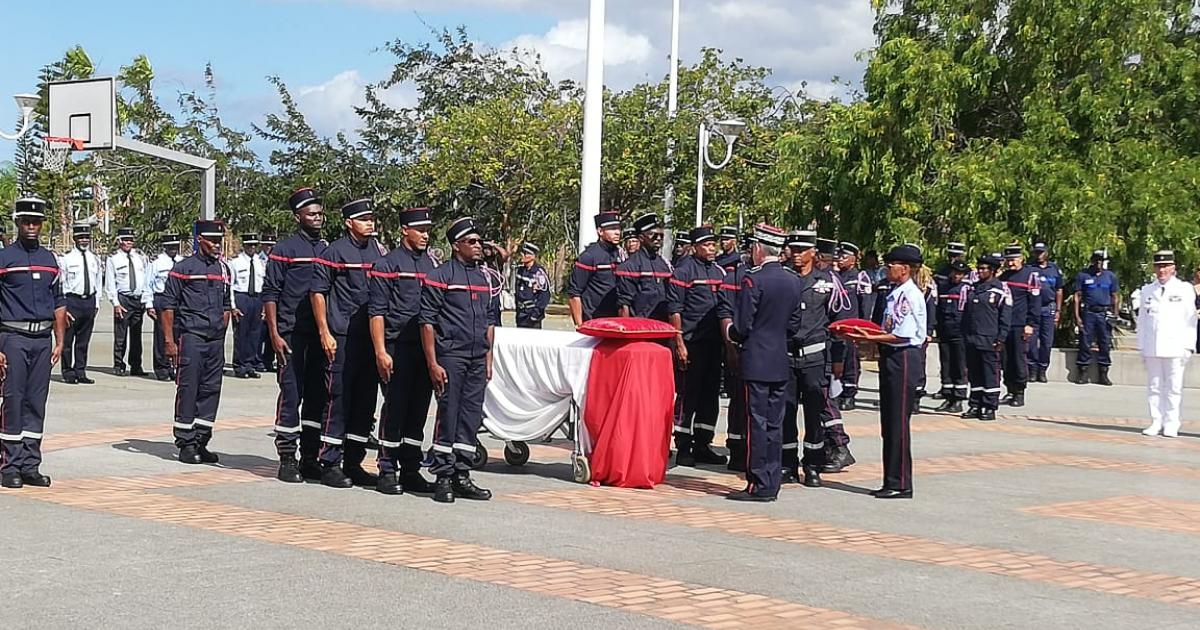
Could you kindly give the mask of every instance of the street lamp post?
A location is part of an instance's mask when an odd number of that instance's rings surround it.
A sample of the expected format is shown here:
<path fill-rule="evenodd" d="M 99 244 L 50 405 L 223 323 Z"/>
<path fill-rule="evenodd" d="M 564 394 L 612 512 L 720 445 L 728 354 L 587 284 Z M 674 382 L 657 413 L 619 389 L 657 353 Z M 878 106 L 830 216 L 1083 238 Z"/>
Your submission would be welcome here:
<path fill-rule="evenodd" d="M 603 67 L 605 0 L 591 0 L 589 16 L 587 50 L 585 106 L 580 208 L 578 231 L 578 251 L 582 251 L 589 244 L 595 240 L 595 231 L 593 219 L 600 211 L 600 195 L 603 101 Z"/>
<path fill-rule="evenodd" d="M 22 122 L 20 130 L 15 135 L 9 135 L 0 130 L 0 138 L 8 140 L 16 140 L 29 131 L 32 123 L 32 116 L 34 108 L 39 100 L 38 96 L 30 94 L 17 94 L 13 98 L 21 112 Z"/>
<path fill-rule="evenodd" d="M 744 122 L 734 119 L 729 119 L 714 123 L 703 121 L 699 124 L 698 147 L 697 187 L 695 218 L 697 227 L 703 223 L 703 190 L 706 165 L 713 170 L 719 170 L 725 167 L 731 161 L 734 144 L 736 140 L 746 127 Z M 723 160 L 715 165 L 709 158 L 708 146 L 711 138 L 714 133 L 723 137 L 726 145 L 726 154 Z"/>

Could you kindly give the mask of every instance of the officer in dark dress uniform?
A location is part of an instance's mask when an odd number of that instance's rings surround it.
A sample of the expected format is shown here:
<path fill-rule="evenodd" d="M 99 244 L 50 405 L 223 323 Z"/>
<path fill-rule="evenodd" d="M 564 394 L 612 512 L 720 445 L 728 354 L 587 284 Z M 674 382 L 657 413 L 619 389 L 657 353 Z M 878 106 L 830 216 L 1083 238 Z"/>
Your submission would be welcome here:
<path fill-rule="evenodd" d="M 230 269 L 220 260 L 222 241 L 225 234 L 224 224 L 216 221 L 196 221 L 197 249 L 193 255 L 176 264 L 169 274 L 163 297 L 163 308 L 159 315 L 163 325 L 167 357 L 177 368 L 177 389 L 173 430 L 179 461 L 186 464 L 217 463 L 220 458 L 208 449 L 219 405 L 224 364 L 224 341 L 232 310 Z"/>
<path fill-rule="evenodd" d="M 620 262 L 620 217 L 614 212 L 600 212 L 594 219 L 597 230 L 598 241 L 591 244 L 579 255 L 568 281 L 567 291 L 569 308 L 573 322 L 576 327 L 591 319 L 616 316 L 618 312 L 615 271 Z"/>
<path fill-rule="evenodd" d="M 1035 258 L 1033 268 L 1039 281 L 1041 302 L 1040 315 L 1034 336 L 1030 338 L 1028 359 L 1031 378 L 1040 383 L 1048 382 L 1047 376 L 1056 328 L 1059 321 L 1063 298 L 1064 280 L 1061 270 L 1054 262 L 1049 260 L 1049 254 L 1047 244 L 1039 241 L 1035 243 L 1032 250 Z"/>
<path fill-rule="evenodd" d="M 990 421 L 994 420 L 1001 389 L 1000 379 L 1001 349 L 1009 335 L 1013 313 L 1010 291 L 994 274 L 1001 265 L 1000 258 L 988 255 L 980 258 L 977 263 L 978 278 L 972 287 L 963 289 L 969 295 L 962 313 L 962 334 L 966 352 L 968 377 L 970 385 L 969 408 L 961 417 Z"/>
<path fill-rule="evenodd" d="M 318 337 L 309 294 L 316 282 L 316 261 L 323 255 L 328 243 L 320 235 L 325 222 L 325 212 L 318 194 L 308 187 L 293 193 L 287 201 L 298 223 L 298 231 L 273 247 L 269 256 L 263 288 L 263 300 L 266 326 L 272 342 L 270 355 L 276 358 L 278 383 L 280 391 L 276 408 L 275 444 L 280 460 L 278 479 L 290 483 L 300 483 L 305 479 L 320 480 L 322 472 L 318 460 L 322 422 L 328 395 L 325 377 L 328 362 Z M 300 462 L 296 460 L 297 449 L 300 453 Z"/>
<path fill-rule="evenodd" d="M 26 485 L 45 487 L 51 484 L 50 477 L 40 472 L 42 441 L 51 370 L 62 354 L 67 321 L 66 306 L 60 280 L 60 270 L 54 254 L 40 246 L 39 238 L 45 218 L 45 202 L 35 197 L 16 200 L 13 217 L 17 230 L 17 239 L 12 246 L 0 249 L 0 366 L 4 367 L 2 412 L 0 416 L 0 484 L 5 488 L 20 488 Z"/>
<path fill-rule="evenodd" d="M 674 242 L 671 254 L 671 263 L 672 267 L 677 266 L 681 260 L 693 253 L 689 232 L 685 231 L 679 231 L 674 236 Z"/>
<path fill-rule="evenodd" d="M 664 237 L 664 232 L 657 216 L 652 213 L 638 217 L 633 223 L 642 243 L 629 259 L 619 265 L 617 271 L 617 296 L 620 315 L 655 319 L 664 322 L 669 320 L 667 296 L 667 286 L 672 274 L 671 267 L 660 255 Z"/>
<path fill-rule="evenodd" d="M 966 264 L 964 258 L 966 250 L 965 244 L 960 242 L 951 242 L 947 244 L 946 250 L 947 260 L 933 273 L 933 279 L 939 288 L 950 279 L 954 262 L 962 262 Z M 972 281 L 968 278 L 966 280 L 968 284 Z"/>
<path fill-rule="evenodd" d="M 716 263 L 724 269 L 727 274 L 733 273 L 742 263 L 742 253 L 738 248 L 738 232 L 736 227 L 730 226 L 726 226 L 721 228 L 719 236 L 719 251 L 716 258 Z"/>
<path fill-rule="evenodd" d="M 910 424 L 913 407 L 911 402 L 916 394 L 919 371 L 924 368 L 921 357 L 927 337 L 927 318 L 925 297 L 912 280 L 922 261 L 920 250 L 907 244 L 891 249 L 884 258 L 889 280 L 894 287 L 884 301 L 883 332 L 851 336 L 852 340 L 878 343 L 880 354 L 880 414 L 883 443 L 883 486 L 871 494 L 880 499 L 908 499 L 913 497 Z"/>
<path fill-rule="evenodd" d="M 356 485 L 370 487 L 377 486 L 378 477 L 366 471 L 361 466 L 373 427 L 379 383 L 374 351 L 369 330 L 368 304 L 369 300 L 368 273 L 383 255 L 381 247 L 371 235 L 374 231 L 374 215 L 371 199 L 360 199 L 347 204 L 341 208 L 346 233 L 327 247 L 319 259 L 310 294 L 313 313 L 322 348 L 328 361 L 327 376 L 329 399 L 321 434 L 320 462 L 322 469 L 321 483 L 329 487 L 346 488 Z"/>
<path fill-rule="evenodd" d="M 739 359 L 744 388 L 747 393 L 746 489 L 727 495 L 730 500 L 770 502 L 776 500 L 781 484 L 781 457 L 782 427 L 787 385 L 791 370 L 787 353 L 787 341 L 793 333 L 800 301 L 800 287 L 795 275 L 781 265 L 778 259 L 786 239 L 783 231 L 767 225 L 760 225 L 755 228 L 750 255 L 754 267 L 744 272 L 731 325 L 727 325 L 727 338 L 740 346 Z"/>
<path fill-rule="evenodd" d="M 727 418 L 727 445 L 729 452 L 729 470 L 740 471 L 744 468 L 744 443 L 742 431 L 745 415 L 744 389 L 740 380 L 737 367 L 736 347 L 731 344 L 725 344 L 722 360 L 722 393 L 729 398 Z M 726 271 L 726 290 L 731 292 L 729 299 L 731 305 L 736 304 L 736 297 L 742 275 L 739 271 L 744 265 L 742 252 L 738 248 L 739 230 L 733 226 L 725 226 L 720 229 L 716 264 Z"/>
<path fill-rule="evenodd" d="M 1077 274 L 1075 281 L 1075 313 L 1079 334 L 1079 348 L 1077 356 L 1077 373 L 1075 383 L 1086 384 L 1090 381 L 1089 372 L 1093 359 L 1092 344 L 1098 346 L 1098 354 L 1095 358 L 1099 371 L 1098 385 L 1112 386 L 1108 373 L 1111 363 L 1111 331 L 1108 321 L 1109 314 L 1119 312 L 1120 300 L 1120 286 L 1115 274 L 1105 268 L 1106 254 L 1102 251 L 1095 251 L 1091 258 L 1091 266 Z"/>
<path fill-rule="evenodd" d="M 868 274 L 858 268 L 858 257 L 861 249 L 853 242 L 842 242 L 839 246 L 838 273 L 840 280 L 848 295 L 856 301 L 855 311 L 850 317 L 869 319 L 874 307 L 874 284 Z M 838 410 L 846 411 L 855 409 L 855 402 L 861 370 L 861 361 L 858 347 L 838 338 L 833 343 L 834 356 L 842 359 L 842 368 L 840 378 L 842 390 L 837 399 Z"/>
<path fill-rule="evenodd" d="M 539 246 L 531 242 L 526 242 L 520 247 L 521 263 L 516 272 L 516 327 L 541 329 L 551 297 L 548 272 L 536 259 L 540 253 Z"/>
<path fill-rule="evenodd" d="M 1040 321 L 1042 300 L 1037 272 L 1033 266 L 1025 264 L 1020 245 L 1013 244 L 1006 247 L 1004 253 L 1006 269 L 998 278 L 1006 285 L 1012 297 L 1013 307 L 1013 321 L 1003 349 L 1003 380 L 1008 393 L 1001 403 L 1020 408 L 1025 405 L 1025 392 L 1028 381 L 1027 345 Z"/>
<path fill-rule="evenodd" d="M 711 227 L 702 226 L 693 229 L 690 234 L 695 253 L 681 260 L 667 286 L 668 310 L 671 324 L 680 332 L 676 342 L 676 401 L 674 419 L 677 465 L 693 466 L 698 463 L 726 464 L 726 457 L 711 450 L 719 412 L 722 346 L 721 319 L 733 319 L 723 268 L 715 264 L 716 236 Z"/>
<path fill-rule="evenodd" d="M 405 491 L 420 493 L 432 492 L 434 486 L 420 475 L 424 429 L 432 395 L 432 387 L 421 346 L 419 320 L 422 284 L 436 266 L 427 249 L 432 222 L 428 208 L 414 208 L 399 213 L 402 238 L 401 243 L 369 271 L 369 302 L 370 330 L 379 376 L 385 388 L 384 412 L 380 421 L 378 463 L 380 473 L 376 489 L 383 494 L 400 494 Z"/>
<path fill-rule="evenodd" d="M 969 272 L 969 267 L 959 259 L 950 263 L 945 281 L 939 281 L 934 318 L 939 351 L 941 392 L 944 402 L 935 410 L 941 412 L 962 413 L 962 402 L 968 398 L 968 383 L 966 350 L 962 329 L 963 313 L 972 288 L 964 280 Z"/>
<path fill-rule="evenodd" d="M 622 229 L 622 242 L 621 246 L 622 254 L 622 262 L 637 252 L 641 244 L 638 234 L 634 227 Z"/>
<path fill-rule="evenodd" d="M 492 493 L 475 485 L 469 476 L 477 445 L 476 436 L 483 419 L 482 409 L 484 394 L 491 372 L 493 328 L 488 322 L 487 309 L 488 284 L 479 266 L 481 255 L 481 239 L 478 225 L 471 217 L 457 219 L 447 231 L 447 239 L 453 249 L 452 258 L 428 274 L 422 293 L 420 316 L 422 348 L 430 378 L 438 398 L 437 420 L 433 443 L 433 463 L 429 470 L 437 477 L 433 500 L 450 504 L 457 498 L 489 500 Z"/>

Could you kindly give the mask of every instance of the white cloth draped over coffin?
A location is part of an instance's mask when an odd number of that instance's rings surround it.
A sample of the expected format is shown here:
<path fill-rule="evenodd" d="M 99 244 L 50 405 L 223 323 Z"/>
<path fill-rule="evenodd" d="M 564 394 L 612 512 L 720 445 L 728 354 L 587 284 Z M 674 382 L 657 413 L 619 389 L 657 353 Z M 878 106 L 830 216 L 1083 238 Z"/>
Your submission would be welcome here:
<path fill-rule="evenodd" d="M 511 441 L 532 441 L 550 433 L 570 411 L 572 400 L 582 411 L 584 403 L 593 350 L 601 339 L 573 332 L 503 327 L 495 327 L 493 344 L 493 374 L 487 388 L 484 403 L 484 426 L 493 435 L 500 439 Z"/>

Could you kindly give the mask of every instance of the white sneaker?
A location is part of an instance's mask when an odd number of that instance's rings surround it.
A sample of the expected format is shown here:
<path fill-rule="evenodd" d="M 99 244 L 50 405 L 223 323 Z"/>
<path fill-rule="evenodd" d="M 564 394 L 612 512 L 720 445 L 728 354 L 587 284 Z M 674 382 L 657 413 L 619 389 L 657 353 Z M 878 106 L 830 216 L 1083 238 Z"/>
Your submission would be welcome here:
<path fill-rule="evenodd" d="M 1179 427 L 1171 426 L 1163 428 L 1163 436 L 1170 438 L 1178 438 Z"/>
<path fill-rule="evenodd" d="M 1142 434 L 1148 436 L 1154 437 L 1159 435 L 1162 430 L 1162 426 L 1158 424 L 1153 424 L 1143 430 L 1142 429 Z"/>

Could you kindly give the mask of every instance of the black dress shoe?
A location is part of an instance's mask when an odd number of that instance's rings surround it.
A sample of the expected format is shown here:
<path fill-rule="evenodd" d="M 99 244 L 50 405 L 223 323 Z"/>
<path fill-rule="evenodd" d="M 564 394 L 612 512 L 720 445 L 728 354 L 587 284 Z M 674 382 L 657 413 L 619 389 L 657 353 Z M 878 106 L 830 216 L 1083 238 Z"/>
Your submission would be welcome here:
<path fill-rule="evenodd" d="M 159 381 L 163 381 L 164 382 L 173 380 L 170 374 L 160 373 L 155 373 L 155 379 Z"/>
<path fill-rule="evenodd" d="M 451 503 L 455 502 L 455 494 L 453 488 L 451 477 L 438 477 L 435 483 L 435 487 L 433 495 L 433 501 L 443 503 Z"/>
<path fill-rule="evenodd" d="M 946 398 L 945 394 L 941 391 L 937 391 L 929 397 L 934 400 L 942 400 Z"/>
<path fill-rule="evenodd" d="M 827 463 L 823 466 L 822 471 L 828 473 L 838 473 L 857 462 L 847 447 L 848 446 L 836 446 L 831 456 L 827 461 Z"/>
<path fill-rule="evenodd" d="M 247 374 L 248 378 L 254 379 L 258 379 L 261 378 L 259 373 L 254 371 L 252 371 Z"/>
<path fill-rule="evenodd" d="M 856 403 L 854 397 L 839 398 L 838 406 L 839 410 L 844 411 L 852 411 L 856 409 Z"/>
<path fill-rule="evenodd" d="M 302 483 L 304 478 L 299 469 L 298 463 L 294 457 L 289 455 L 281 457 L 276 479 L 286 483 Z"/>
<path fill-rule="evenodd" d="M 690 449 L 679 449 L 676 454 L 675 462 L 676 466 L 683 466 L 694 467 L 696 464 L 696 460 L 693 456 Z"/>
<path fill-rule="evenodd" d="M 701 445 L 692 447 L 692 455 L 696 463 L 701 464 L 726 465 L 727 461 L 726 457 L 717 453 L 712 450 L 711 445 Z"/>
<path fill-rule="evenodd" d="M 126 368 L 122 367 L 114 367 L 112 371 L 113 375 L 122 377 L 127 375 Z"/>
<path fill-rule="evenodd" d="M 321 480 L 323 476 L 323 470 L 319 462 L 315 459 L 311 459 L 301 458 L 299 464 L 299 470 L 304 479 L 315 481 Z"/>
<path fill-rule="evenodd" d="M 978 416 L 977 416 L 979 420 L 984 421 L 996 421 L 996 415 L 995 410 L 988 409 L 986 410 L 981 410 Z"/>
<path fill-rule="evenodd" d="M 0 478 L 0 486 L 11 489 L 18 489 L 22 488 L 24 484 L 20 475 L 16 473 L 4 473 Z"/>
<path fill-rule="evenodd" d="M 795 484 L 801 482 L 801 478 L 798 470 L 795 468 L 784 466 L 781 471 L 781 485 L 788 484 Z"/>
<path fill-rule="evenodd" d="M 241 372 L 235 371 L 234 374 L 235 378 L 243 379 L 247 379 L 251 378 L 249 372 Z"/>
<path fill-rule="evenodd" d="M 433 492 L 435 488 L 434 483 L 427 481 L 419 471 L 401 472 L 399 480 L 401 486 L 405 492 L 419 494 L 428 494 Z"/>
<path fill-rule="evenodd" d="M 773 502 L 776 500 L 776 496 L 754 494 L 746 490 L 729 493 L 725 498 L 732 501 L 755 502 Z"/>
<path fill-rule="evenodd" d="M 197 447 L 197 452 L 202 463 L 211 464 L 219 463 L 219 455 L 208 450 L 206 446 L 202 445 Z"/>
<path fill-rule="evenodd" d="M 129 370 L 128 375 L 136 377 L 145 377 L 149 374 L 144 370 L 140 368 L 136 368 L 138 369 L 133 369 Z"/>
<path fill-rule="evenodd" d="M 20 476 L 21 480 L 24 485 L 38 487 L 51 487 L 51 478 L 37 471 L 30 473 L 22 473 Z"/>
<path fill-rule="evenodd" d="M 465 499 L 486 501 L 493 497 L 490 490 L 480 488 L 474 484 L 473 480 L 469 477 L 464 475 L 456 478 L 452 482 L 452 491 L 456 497 Z"/>
<path fill-rule="evenodd" d="M 982 413 L 981 408 L 974 406 L 970 406 L 966 412 L 962 413 L 960 417 L 964 419 L 980 418 Z"/>
<path fill-rule="evenodd" d="M 85 376 L 81 376 L 77 379 L 80 384 L 93 384 L 96 382 L 89 377 Z"/>
<path fill-rule="evenodd" d="M 1036 382 L 1041 383 L 1048 383 L 1047 372 L 1045 369 L 1038 369 L 1036 376 Z"/>
<path fill-rule="evenodd" d="M 201 457 L 196 447 L 191 445 L 181 447 L 179 452 L 178 459 L 181 463 L 188 464 L 198 464 L 202 463 Z"/>
<path fill-rule="evenodd" d="M 899 490 L 885 488 L 872 492 L 873 496 L 878 499 L 910 499 L 914 496 L 912 490 Z"/>
<path fill-rule="evenodd" d="M 389 495 L 396 495 L 403 494 L 404 489 L 400 483 L 396 473 L 384 473 L 379 475 L 375 488 L 377 492 Z"/>
<path fill-rule="evenodd" d="M 354 484 L 350 477 L 345 474 L 340 466 L 335 466 L 322 467 L 321 480 L 322 485 L 333 488 L 351 488 Z"/>
<path fill-rule="evenodd" d="M 1011 394 L 1007 403 L 1010 406 L 1016 408 L 1025 406 L 1025 398 L 1023 393 L 1018 394 Z"/>
<path fill-rule="evenodd" d="M 68 376 L 64 375 L 62 378 L 64 383 L 74 385 L 79 383 L 78 379 L 74 376 Z"/>
<path fill-rule="evenodd" d="M 822 486 L 819 471 L 813 467 L 804 467 L 804 474 L 803 485 L 807 487 L 818 488 Z"/>
<path fill-rule="evenodd" d="M 962 413 L 962 405 L 961 401 L 949 399 L 947 399 L 935 409 L 936 412 L 949 413 Z"/>
<path fill-rule="evenodd" d="M 359 465 L 343 465 L 343 471 L 348 478 L 352 481 L 353 485 L 368 487 L 376 486 L 379 480 L 377 475 L 367 472 Z"/>

